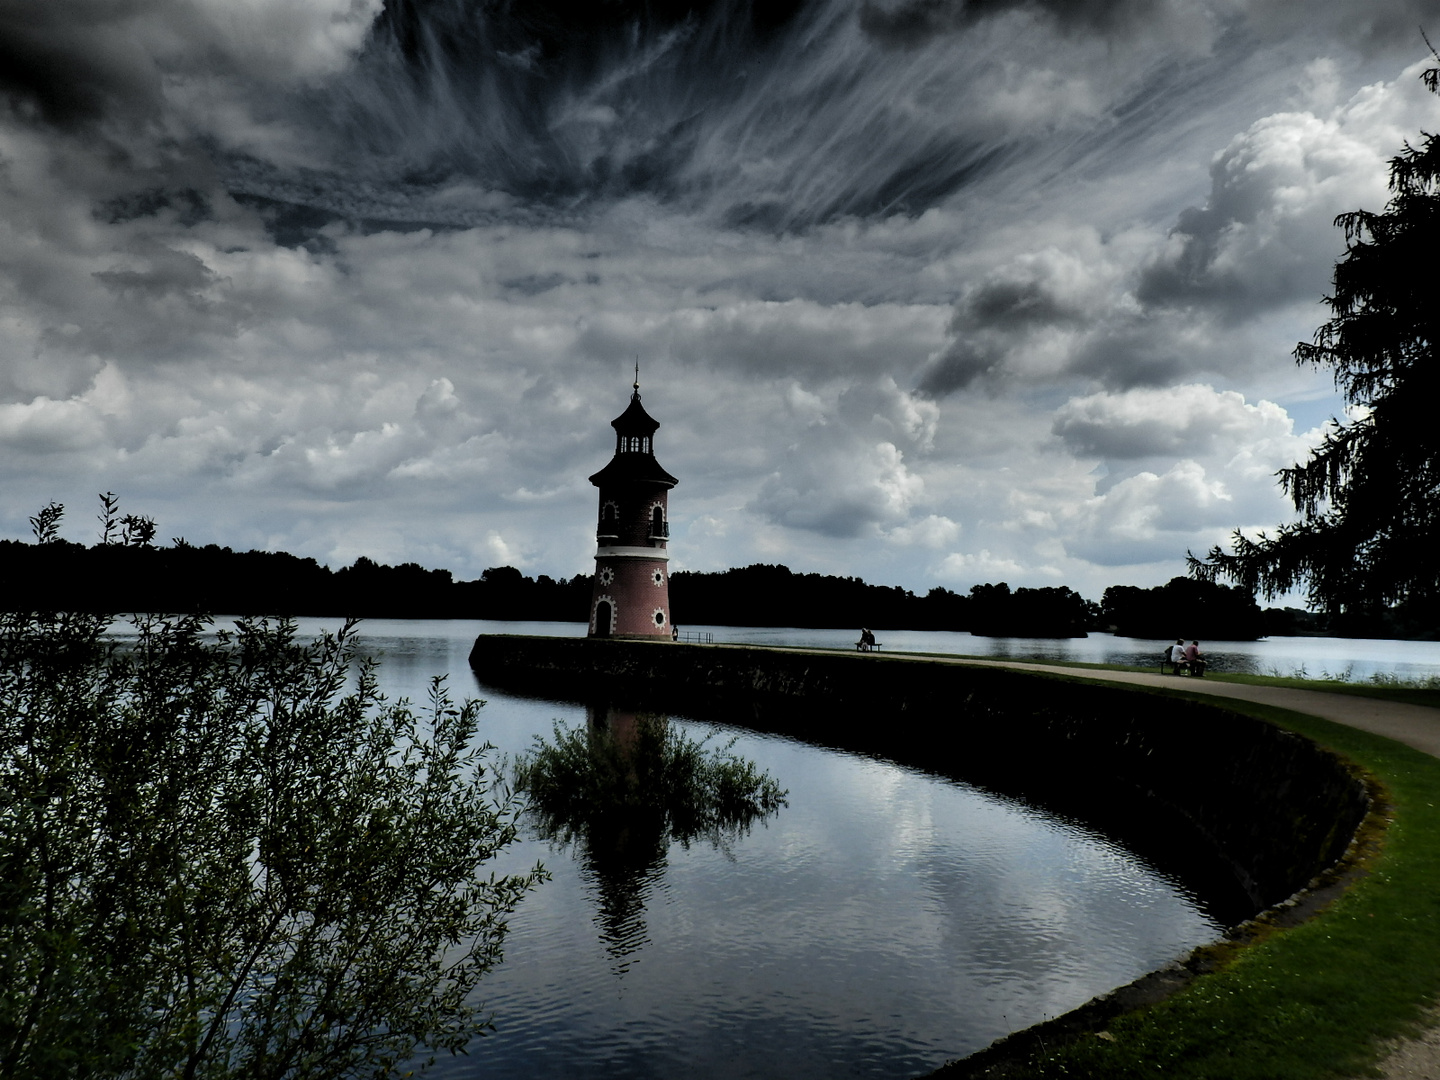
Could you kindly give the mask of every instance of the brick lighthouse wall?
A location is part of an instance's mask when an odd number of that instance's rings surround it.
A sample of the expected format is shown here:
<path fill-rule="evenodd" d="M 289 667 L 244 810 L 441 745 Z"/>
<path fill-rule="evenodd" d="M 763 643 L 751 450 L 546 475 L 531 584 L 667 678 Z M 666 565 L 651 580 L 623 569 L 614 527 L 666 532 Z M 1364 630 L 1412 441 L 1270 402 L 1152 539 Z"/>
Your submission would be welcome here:
<path fill-rule="evenodd" d="M 599 585 L 601 574 L 597 573 L 596 595 L 591 608 L 591 632 L 595 633 L 595 611 L 601 601 L 609 601 L 613 614 L 613 635 L 627 637 L 669 637 L 671 632 L 668 593 L 668 564 L 661 559 L 607 558 L 597 558 L 597 572 L 609 567 L 614 571 L 614 580 L 607 586 Z M 656 623 L 656 611 L 663 615 L 663 622 Z"/>
<path fill-rule="evenodd" d="M 644 489 L 631 491 L 601 490 L 599 501 L 601 514 L 608 501 L 618 507 L 617 539 L 605 541 L 597 550 L 595 582 L 590 611 L 590 634 L 597 634 L 597 611 L 601 602 L 609 602 L 612 614 L 612 635 L 622 637 L 669 638 L 672 633 L 668 593 L 669 574 L 665 540 L 650 541 L 653 510 L 658 505 L 664 521 L 668 522 L 668 490 L 660 485 L 646 485 Z M 608 554 L 616 548 L 625 549 L 626 554 Z M 655 552 L 653 557 L 638 555 L 642 550 Z"/>

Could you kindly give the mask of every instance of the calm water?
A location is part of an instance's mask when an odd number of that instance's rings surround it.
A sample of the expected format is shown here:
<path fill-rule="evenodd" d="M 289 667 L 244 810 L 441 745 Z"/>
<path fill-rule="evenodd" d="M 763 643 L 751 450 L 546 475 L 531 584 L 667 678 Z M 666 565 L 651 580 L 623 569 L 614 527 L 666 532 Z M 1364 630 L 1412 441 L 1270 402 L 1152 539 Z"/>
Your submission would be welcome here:
<path fill-rule="evenodd" d="M 1040 814 L 1023 805 L 888 763 L 736 729 L 721 736 L 789 788 L 789 806 L 726 849 L 675 846 L 628 882 L 629 910 L 615 915 L 613 882 L 602 881 L 574 854 L 528 838 L 505 855 L 501 871 L 543 862 L 555 876 L 521 904 L 501 967 L 481 983 L 498 1032 L 472 1045 L 469 1057 L 439 1061 L 437 1075 L 476 1078 L 839 1077 L 900 1078 L 919 1075 L 1165 964 L 1217 935 L 1220 928 L 1184 889 L 1093 832 Z M 455 693 L 487 698 L 481 733 L 506 754 L 522 752 L 558 718 L 574 726 L 586 722 L 579 706 L 514 698 L 477 685 L 465 660 L 476 633 L 547 629 L 537 625 L 373 620 L 362 627 L 365 646 L 379 655 L 388 692 L 420 697 L 431 674 L 449 671 Z M 711 727 L 675 720 L 699 738 Z"/>
<path fill-rule="evenodd" d="M 1200 643 L 1212 671 L 1289 676 L 1299 674 L 1309 678 L 1333 677 L 1365 682 L 1377 675 L 1413 680 L 1440 678 L 1440 642 L 1316 637 L 1278 637 L 1254 641 L 1216 641 Z M 1158 656 L 1170 642 L 1094 633 L 1082 639 L 992 638 L 962 632 L 886 630 L 877 633 L 884 651 L 916 652 L 1158 666 Z M 682 630 L 710 632 L 716 642 L 853 648 L 859 630 L 686 626 Z M 577 623 L 534 624 L 525 633 L 583 634 L 585 627 Z"/>
<path fill-rule="evenodd" d="M 1440 642 L 1320 637 L 1277 637 L 1254 641 L 1214 641 L 1200 643 L 1212 671 L 1319 678 L 1333 677 L 1362 682 L 1376 676 L 1415 680 L 1440 678 Z M 877 633 L 884 651 L 1143 665 L 1155 664 L 1169 641 L 1138 639 L 1097 632 L 1081 639 L 1002 638 L 975 636 L 965 632 L 888 630 Z M 684 625 L 682 631 L 710 633 L 715 642 L 851 649 L 858 637 L 858 629 L 772 628 Z M 465 622 L 461 637 L 475 632 L 583 636 L 587 627 L 577 622 Z"/>

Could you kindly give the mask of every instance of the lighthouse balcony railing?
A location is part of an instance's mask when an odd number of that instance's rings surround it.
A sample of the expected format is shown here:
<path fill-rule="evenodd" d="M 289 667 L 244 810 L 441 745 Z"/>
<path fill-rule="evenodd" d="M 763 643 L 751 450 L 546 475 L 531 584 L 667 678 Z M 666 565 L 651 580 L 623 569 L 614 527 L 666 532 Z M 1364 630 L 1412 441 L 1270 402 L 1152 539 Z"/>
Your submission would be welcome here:
<path fill-rule="evenodd" d="M 668 522 L 663 522 L 658 524 L 652 523 L 650 529 L 649 539 L 654 540 L 664 540 L 669 538 L 669 529 Z"/>

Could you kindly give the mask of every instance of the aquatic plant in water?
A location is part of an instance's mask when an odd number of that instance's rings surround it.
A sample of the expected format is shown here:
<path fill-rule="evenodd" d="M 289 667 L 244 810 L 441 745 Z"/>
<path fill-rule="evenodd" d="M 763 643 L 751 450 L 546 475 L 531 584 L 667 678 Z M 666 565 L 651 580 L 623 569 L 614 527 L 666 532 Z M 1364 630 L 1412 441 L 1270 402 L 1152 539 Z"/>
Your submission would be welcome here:
<path fill-rule="evenodd" d="M 711 745 L 714 734 L 694 740 L 663 717 L 606 711 L 588 726 L 576 729 L 557 721 L 550 740 L 537 736 L 533 748 L 514 764 L 514 787 L 529 798 L 524 814 L 541 838 L 561 847 L 575 847 L 585 873 L 597 886 L 602 937 L 613 956 L 621 958 L 644 944 L 643 909 L 648 890 L 663 872 L 670 843 L 678 842 L 684 849 L 701 840 L 728 851 L 728 844 L 786 805 L 786 793 L 772 777 L 733 751 L 734 740 L 719 746 Z"/>
<path fill-rule="evenodd" d="M 685 847 L 702 838 L 718 846 L 749 831 L 753 824 L 786 806 L 786 793 L 768 773 L 758 770 L 753 762 L 732 753 L 734 739 L 723 746 L 709 746 L 714 733 L 696 741 L 661 717 L 640 715 L 618 732 L 616 726 L 600 723 L 581 729 L 556 722 L 551 742 L 537 736 L 533 750 L 516 762 L 515 787 L 529 796 L 526 814 L 544 838 L 565 845 L 586 841 L 608 826 L 646 824 Z"/>

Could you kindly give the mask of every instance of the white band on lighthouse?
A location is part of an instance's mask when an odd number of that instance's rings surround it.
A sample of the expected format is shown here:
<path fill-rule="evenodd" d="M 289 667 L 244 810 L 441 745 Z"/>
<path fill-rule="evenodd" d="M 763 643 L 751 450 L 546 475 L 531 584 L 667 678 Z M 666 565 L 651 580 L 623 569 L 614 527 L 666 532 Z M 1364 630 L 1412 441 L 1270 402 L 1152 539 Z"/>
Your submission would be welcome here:
<path fill-rule="evenodd" d="M 623 546 L 601 546 L 597 548 L 595 558 L 621 558 L 644 559 L 659 561 L 668 561 L 668 553 L 663 549 L 645 547 Z"/>

